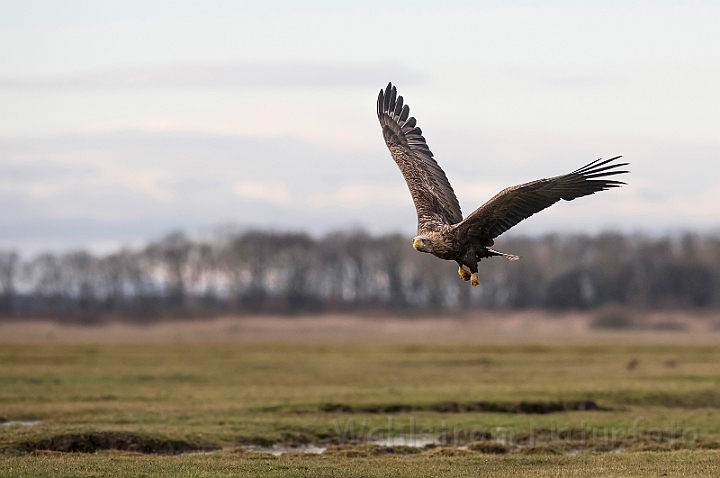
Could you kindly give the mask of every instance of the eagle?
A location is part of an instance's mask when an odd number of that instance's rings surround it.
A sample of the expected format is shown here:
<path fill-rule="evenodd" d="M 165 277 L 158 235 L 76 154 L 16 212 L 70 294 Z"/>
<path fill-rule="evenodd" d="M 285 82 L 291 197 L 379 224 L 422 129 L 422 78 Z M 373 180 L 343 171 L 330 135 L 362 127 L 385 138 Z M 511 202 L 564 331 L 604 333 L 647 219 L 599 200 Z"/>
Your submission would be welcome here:
<path fill-rule="evenodd" d="M 478 286 L 478 264 L 482 259 L 496 256 L 517 261 L 517 256 L 493 250 L 494 239 L 520 222 L 561 200 L 567 201 L 624 185 L 624 182 L 606 178 L 629 172 L 618 169 L 629 164 L 616 162 L 622 156 L 596 160 L 568 174 L 534 181 L 506 188 L 463 219 L 459 202 L 444 172 L 435 160 L 415 119 L 409 115 L 409 109 L 391 82 L 378 94 L 377 112 L 384 139 L 409 188 L 418 216 L 417 234 L 412 241 L 414 249 L 443 259 L 457 261 L 459 278 Z"/>

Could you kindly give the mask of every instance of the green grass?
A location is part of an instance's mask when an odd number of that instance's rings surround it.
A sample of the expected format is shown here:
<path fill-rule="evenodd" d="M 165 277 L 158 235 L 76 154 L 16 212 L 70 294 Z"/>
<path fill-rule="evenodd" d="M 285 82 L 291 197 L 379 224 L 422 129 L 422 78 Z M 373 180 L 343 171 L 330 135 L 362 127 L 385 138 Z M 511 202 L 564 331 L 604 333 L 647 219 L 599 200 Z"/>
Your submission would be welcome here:
<path fill-rule="evenodd" d="M 3 344 L 0 348 L 0 420 L 42 420 L 37 426 L 0 426 L 0 476 L 261 476 L 596 476 L 717 476 L 720 456 L 720 346 L 618 345 L 609 340 L 597 344 L 527 345 L 428 342 L 278 343 L 47 344 Z M 516 445 L 501 455 L 442 447 L 415 454 L 329 453 L 319 456 L 273 456 L 239 451 L 236 446 L 253 445 L 346 442 L 352 429 L 359 439 L 384 438 L 389 427 L 396 436 L 414 430 L 464 445 L 480 436 L 504 437 Z M 160 456 L 107 451 L 95 453 L 22 453 L 30 445 L 69 434 L 91 434 L 116 432 L 147 439 L 216 445 L 224 450 L 208 455 Z M 563 402 L 590 399 L 610 411 L 571 411 L 540 415 L 504 413 L 445 413 L 432 410 L 444 402 L 513 404 L 522 401 Z M 362 412 L 389 406 L 403 406 L 405 411 L 392 414 Z M 541 442 L 533 448 L 527 440 L 530 433 Z M 330 403 L 345 407 L 328 412 Z M 638 364 L 630 371 L 627 364 L 634 359 Z M 588 434 L 578 440 L 578 429 Z M 602 453 L 619 449 L 624 453 Z"/>
<path fill-rule="evenodd" d="M 416 455 L 398 457 L 356 458 L 339 458 L 331 456 L 295 455 L 278 457 L 242 455 L 227 452 L 206 456 L 159 457 L 106 452 L 89 455 L 72 454 L 61 456 L 31 456 L 20 458 L 0 458 L 0 476 L 36 476 L 59 477 L 82 476 L 153 477 L 178 476 L 228 477 L 283 476 L 312 477 L 479 477 L 519 477 L 614 476 L 650 477 L 667 476 L 717 477 L 720 472 L 720 460 L 717 452 L 678 451 L 663 453 L 638 453 L 566 456 L 517 456 L 471 455 L 451 457 Z"/>

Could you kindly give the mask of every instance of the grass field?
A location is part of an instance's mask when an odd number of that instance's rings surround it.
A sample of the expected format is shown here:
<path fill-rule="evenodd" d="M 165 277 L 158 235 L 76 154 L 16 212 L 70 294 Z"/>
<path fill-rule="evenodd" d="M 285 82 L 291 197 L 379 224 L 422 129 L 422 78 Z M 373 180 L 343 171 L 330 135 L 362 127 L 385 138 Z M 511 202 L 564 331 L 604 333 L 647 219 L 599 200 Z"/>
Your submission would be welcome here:
<path fill-rule="evenodd" d="M 328 339 L 326 322 L 270 321 L 278 334 L 243 334 L 243 323 L 212 340 L 191 341 L 195 324 L 178 325 L 166 341 L 146 328 L 150 342 L 139 343 L 116 331 L 111 335 L 72 342 L 72 334 L 24 342 L 0 327 L 8 340 L 0 346 L 0 476 L 600 476 L 720 476 L 720 346 L 719 333 L 636 332 L 605 334 L 578 331 L 577 323 L 554 322 L 557 329 L 573 332 L 541 335 L 482 333 L 483 327 L 472 323 L 440 324 L 436 335 L 417 332 L 427 327 L 424 322 L 396 321 L 391 333 L 359 334 L 374 322 L 354 322 L 348 334 Z M 325 450 L 322 454 L 300 453 Z"/>

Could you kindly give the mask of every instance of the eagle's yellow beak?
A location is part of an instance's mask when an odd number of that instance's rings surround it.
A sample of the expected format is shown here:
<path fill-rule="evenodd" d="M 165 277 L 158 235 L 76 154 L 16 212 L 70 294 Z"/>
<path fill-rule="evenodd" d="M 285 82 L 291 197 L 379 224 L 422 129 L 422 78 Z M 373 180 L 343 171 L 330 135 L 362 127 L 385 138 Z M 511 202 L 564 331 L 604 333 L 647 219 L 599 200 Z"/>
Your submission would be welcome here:
<path fill-rule="evenodd" d="M 419 251 L 421 246 L 421 242 L 419 239 L 415 238 L 413 242 L 413 247 L 414 249 Z"/>

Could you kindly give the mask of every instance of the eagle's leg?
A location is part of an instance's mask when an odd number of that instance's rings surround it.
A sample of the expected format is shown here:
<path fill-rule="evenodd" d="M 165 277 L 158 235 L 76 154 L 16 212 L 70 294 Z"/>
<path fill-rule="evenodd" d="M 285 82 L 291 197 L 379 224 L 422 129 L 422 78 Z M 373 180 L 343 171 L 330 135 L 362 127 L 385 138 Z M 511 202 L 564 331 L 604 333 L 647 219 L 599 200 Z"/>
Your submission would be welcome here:
<path fill-rule="evenodd" d="M 463 280 L 468 281 L 468 279 L 473 287 L 479 285 L 479 280 L 477 276 L 478 268 L 478 263 L 481 259 L 474 250 L 470 249 L 466 253 L 461 259 L 457 261 L 460 266 L 462 273 L 459 271 Z M 463 266 L 467 266 L 469 272 L 465 270 Z"/>
<path fill-rule="evenodd" d="M 464 271 L 468 277 L 463 280 L 469 280 L 472 286 L 476 286 L 479 285 L 479 280 L 477 276 L 478 269 L 477 262 L 470 262 L 470 265 L 468 267 L 469 271 Z"/>
<path fill-rule="evenodd" d="M 472 275 L 471 272 L 465 269 L 462 264 L 459 264 L 458 273 L 460 277 L 463 281 L 468 281 L 470 280 Z"/>

